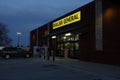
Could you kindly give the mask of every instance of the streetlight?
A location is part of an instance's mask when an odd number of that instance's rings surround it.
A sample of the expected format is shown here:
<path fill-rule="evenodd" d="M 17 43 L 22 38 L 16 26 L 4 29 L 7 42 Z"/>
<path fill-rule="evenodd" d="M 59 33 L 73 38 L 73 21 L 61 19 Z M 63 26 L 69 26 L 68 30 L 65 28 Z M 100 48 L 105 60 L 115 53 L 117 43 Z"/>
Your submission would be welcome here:
<path fill-rule="evenodd" d="M 17 32 L 18 39 L 17 41 L 17 45 L 19 48 L 20 38 L 21 32 Z"/>

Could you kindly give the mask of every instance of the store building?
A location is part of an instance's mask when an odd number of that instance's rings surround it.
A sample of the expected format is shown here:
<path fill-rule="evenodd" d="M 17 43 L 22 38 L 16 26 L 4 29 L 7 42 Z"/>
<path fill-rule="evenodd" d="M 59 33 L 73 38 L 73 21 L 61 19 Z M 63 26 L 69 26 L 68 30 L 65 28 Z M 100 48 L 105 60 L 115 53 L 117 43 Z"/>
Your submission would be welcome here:
<path fill-rule="evenodd" d="M 50 49 L 49 50 L 53 50 L 56 56 L 62 56 L 66 58 L 75 58 L 86 61 L 90 61 L 104 63 L 120 65 L 120 52 L 119 48 L 120 44 L 120 36 L 119 38 L 120 30 L 120 5 L 118 0 L 95 0 L 86 5 L 83 6 L 75 10 L 48 23 L 30 32 L 31 36 L 30 42 L 31 44 L 31 50 L 33 50 L 35 46 L 43 47 L 44 46 L 48 46 L 46 47 Z M 50 51 L 49 52 L 50 55 Z"/>
<path fill-rule="evenodd" d="M 38 50 L 38 48 L 43 47 L 43 48 L 47 47 L 47 39 L 48 33 L 47 24 L 41 27 L 38 27 L 38 28 L 31 31 L 30 34 L 30 49 L 33 53 L 35 55 L 39 55 L 40 52 L 36 50 Z"/>

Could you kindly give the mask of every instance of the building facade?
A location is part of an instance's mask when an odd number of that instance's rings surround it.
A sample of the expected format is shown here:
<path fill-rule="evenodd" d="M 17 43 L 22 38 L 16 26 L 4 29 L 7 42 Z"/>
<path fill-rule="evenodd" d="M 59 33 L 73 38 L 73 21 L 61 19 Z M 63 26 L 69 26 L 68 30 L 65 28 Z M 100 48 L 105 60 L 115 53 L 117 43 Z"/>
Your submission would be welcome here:
<path fill-rule="evenodd" d="M 120 18 L 120 10 L 119 1 L 107 0 L 95 0 L 86 5 L 83 6 L 75 10 L 71 11 L 71 12 L 56 19 L 36 29 L 31 31 L 31 36 L 30 41 L 31 49 L 33 52 L 34 46 L 44 47 L 42 46 L 47 46 L 48 50 L 52 50 L 53 50 L 56 56 L 59 56 L 67 58 L 76 58 L 84 61 L 88 61 L 104 63 L 120 65 L 120 52 L 119 48 L 120 44 L 120 36 L 119 38 L 120 30 L 120 22 L 119 24 Z M 49 52 L 49 54 L 51 54 L 50 51 Z"/>

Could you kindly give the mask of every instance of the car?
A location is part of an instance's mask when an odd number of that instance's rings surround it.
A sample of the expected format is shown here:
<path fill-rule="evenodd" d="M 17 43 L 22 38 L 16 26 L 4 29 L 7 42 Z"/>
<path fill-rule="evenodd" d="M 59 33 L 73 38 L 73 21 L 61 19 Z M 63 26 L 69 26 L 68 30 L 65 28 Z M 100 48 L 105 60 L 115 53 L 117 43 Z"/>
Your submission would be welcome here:
<path fill-rule="evenodd" d="M 24 50 L 24 49 L 17 47 L 7 47 L 3 48 L 0 52 L 0 56 L 4 57 L 6 59 L 10 59 L 12 57 L 24 57 L 28 58 L 32 56 L 32 52 Z"/>

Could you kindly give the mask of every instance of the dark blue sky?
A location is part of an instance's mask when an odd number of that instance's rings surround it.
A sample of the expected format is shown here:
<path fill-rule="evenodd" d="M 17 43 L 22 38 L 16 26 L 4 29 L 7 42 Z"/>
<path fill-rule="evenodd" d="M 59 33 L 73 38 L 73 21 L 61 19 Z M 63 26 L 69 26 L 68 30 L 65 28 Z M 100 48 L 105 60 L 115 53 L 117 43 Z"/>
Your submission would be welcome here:
<path fill-rule="evenodd" d="M 30 31 L 50 21 L 56 19 L 56 18 L 61 16 L 73 10 L 90 2 L 94 0 L 0 0 L 0 22 L 4 23 L 4 24 L 8 25 L 10 32 L 9 36 L 11 37 L 13 41 L 12 40 L 12 45 L 17 45 L 17 32 L 21 32 L 20 43 L 22 45 L 29 45 L 29 36 Z"/>

